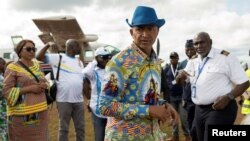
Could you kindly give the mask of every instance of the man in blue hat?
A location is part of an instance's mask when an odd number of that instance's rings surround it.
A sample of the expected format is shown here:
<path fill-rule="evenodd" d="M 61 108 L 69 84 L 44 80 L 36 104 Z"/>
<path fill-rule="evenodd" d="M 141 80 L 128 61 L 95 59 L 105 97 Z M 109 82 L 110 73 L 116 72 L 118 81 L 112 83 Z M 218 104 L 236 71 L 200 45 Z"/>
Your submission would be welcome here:
<path fill-rule="evenodd" d="M 128 25 L 131 27 L 130 32 L 133 39 L 133 43 L 125 49 L 112 58 L 106 66 L 107 75 L 106 75 L 103 83 L 101 96 L 99 102 L 99 109 L 102 114 L 108 117 L 105 136 L 106 141 L 116 140 L 157 141 L 161 141 L 165 140 L 165 134 L 161 132 L 159 125 L 160 122 L 165 122 L 170 120 L 174 123 L 178 121 L 178 117 L 176 112 L 170 104 L 166 104 L 160 105 L 161 73 L 161 60 L 157 56 L 152 47 L 158 35 L 160 27 L 165 24 L 165 19 L 158 19 L 154 9 L 149 7 L 142 6 L 138 6 L 135 11 L 131 23 L 127 20 Z"/>

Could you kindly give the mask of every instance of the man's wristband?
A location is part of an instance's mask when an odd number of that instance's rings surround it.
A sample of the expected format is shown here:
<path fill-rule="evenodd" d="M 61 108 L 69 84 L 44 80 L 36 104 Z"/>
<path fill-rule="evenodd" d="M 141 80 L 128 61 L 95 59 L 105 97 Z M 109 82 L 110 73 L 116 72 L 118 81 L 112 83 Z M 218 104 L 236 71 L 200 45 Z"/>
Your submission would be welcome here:
<path fill-rule="evenodd" d="M 235 99 L 234 95 L 230 92 L 231 93 L 227 94 L 227 96 L 230 100 L 234 100 Z"/>

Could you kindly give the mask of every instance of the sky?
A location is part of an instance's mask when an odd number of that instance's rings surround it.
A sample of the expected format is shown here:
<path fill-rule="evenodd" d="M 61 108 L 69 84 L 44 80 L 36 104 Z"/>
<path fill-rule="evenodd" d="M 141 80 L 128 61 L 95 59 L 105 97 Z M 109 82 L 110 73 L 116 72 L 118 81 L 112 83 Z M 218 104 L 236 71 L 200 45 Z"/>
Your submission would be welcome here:
<path fill-rule="evenodd" d="M 249 62 L 250 58 L 249 54 L 250 44 L 250 0 L 156 0 L 72 0 L 0 0 L 0 17 L 1 21 L 0 32 L 0 49 L 3 48 L 13 47 L 10 36 L 17 35 L 22 35 L 24 38 L 33 40 L 37 46 L 43 46 L 43 44 L 37 36 L 41 33 L 31 19 L 53 16 L 60 16 L 67 15 L 74 16 L 77 20 L 82 30 L 86 34 L 95 34 L 99 37 L 98 42 L 109 44 L 117 47 L 123 49 L 132 43 L 132 39 L 129 32 L 130 28 L 125 21 L 128 18 L 131 23 L 132 15 L 137 5 L 153 7 L 156 11 L 158 18 L 166 20 L 165 26 L 161 27 L 158 37 L 160 41 L 161 50 L 160 51 L 160 58 L 169 62 L 169 54 L 175 50 L 180 56 L 180 61 L 186 58 L 184 47 L 186 40 L 191 39 L 198 33 L 202 31 L 208 32 L 213 41 L 213 47 L 226 50 L 238 57 L 240 61 L 244 60 Z"/>

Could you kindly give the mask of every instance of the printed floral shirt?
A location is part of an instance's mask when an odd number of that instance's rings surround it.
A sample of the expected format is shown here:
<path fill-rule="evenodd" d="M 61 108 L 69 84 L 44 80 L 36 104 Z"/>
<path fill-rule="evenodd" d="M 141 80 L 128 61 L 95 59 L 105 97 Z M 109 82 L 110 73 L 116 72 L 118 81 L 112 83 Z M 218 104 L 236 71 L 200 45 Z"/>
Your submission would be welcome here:
<path fill-rule="evenodd" d="M 157 119 L 152 119 L 149 115 L 149 105 L 156 105 L 160 94 L 161 75 L 161 71 L 160 60 L 156 56 L 154 52 L 149 57 L 144 53 L 134 44 L 133 44 L 112 58 L 109 62 L 106 67 L 107 74 L 102 85 L 102 91 L 101 96 L 99 102 L 99 108 L 102 114 L 108 117 L 108 121 L 106 129 L 105 141 L 114 140 L 124 141 L 133 140 L 152 141 L 156 141 L 163 140 L 164 135 L 161 131 L 159 127 Z"/>
<path fill-rule="evenodd" d="M 0 139 L 4 140 L 2 141 L 6 140 L 7 136 L 7 123 L 6 108 L 6 101 L 3 97 L 2 94 L 3 78 L 2 74 L 0 74 L 0 135 L 1 135 Z"/>

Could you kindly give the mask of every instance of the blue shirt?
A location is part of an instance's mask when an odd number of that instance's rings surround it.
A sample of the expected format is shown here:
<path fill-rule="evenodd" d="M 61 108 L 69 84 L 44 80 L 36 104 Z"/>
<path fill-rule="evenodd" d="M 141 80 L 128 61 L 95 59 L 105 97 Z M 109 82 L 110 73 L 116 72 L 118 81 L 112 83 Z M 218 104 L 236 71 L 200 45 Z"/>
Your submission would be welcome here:
<path fill-rule="evenodd" d="M 173 82 L 175 79 L 174 75 L 171 69 L 171 65 L 169 64 L 168 63 L 164 69 L 165 75 L 166 73 L 166 78 L 170 93 L 170 96 L 175 96 L 173 97 L 178 96 L 182 97 L 180 96 L 182 96 L 182 90 L 183 92 L 182 87 L 180 84 L 173 84 Z M 180 70 L 180 67 L 177 67 L 177 71 Z M 178 73 L 178 71 L 176 75 L 177 77 Z M 170 99 L 171 101 L 171 98 Z"/>

